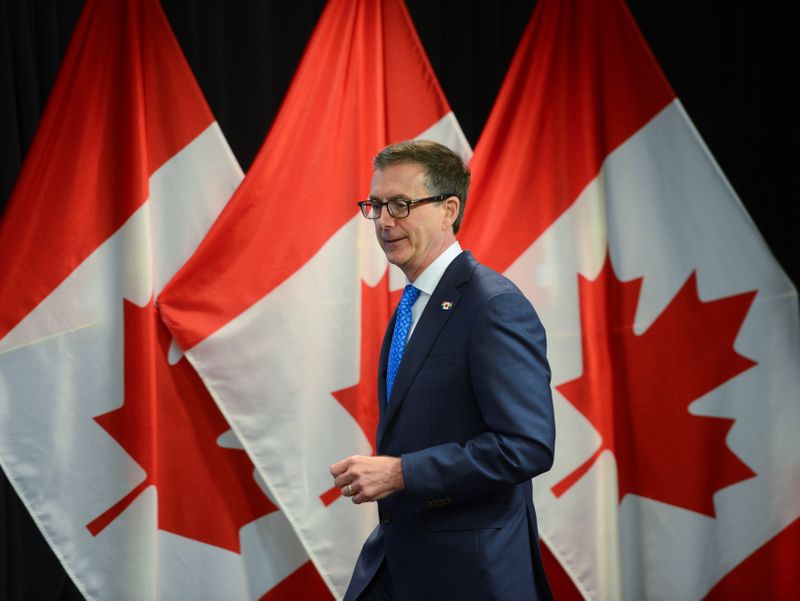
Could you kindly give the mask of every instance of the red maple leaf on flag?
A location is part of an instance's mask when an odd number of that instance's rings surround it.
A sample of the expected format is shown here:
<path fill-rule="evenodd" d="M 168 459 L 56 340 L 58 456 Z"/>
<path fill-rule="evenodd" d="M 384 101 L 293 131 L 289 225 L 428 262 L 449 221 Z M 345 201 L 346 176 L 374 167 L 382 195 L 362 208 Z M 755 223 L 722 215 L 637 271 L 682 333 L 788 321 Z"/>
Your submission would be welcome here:
<path fill-rule="evenodd" d="M 643 333 L 637 335 L 633 329 L 642 278 L 624 282 L 617 279 L 608 257 L 602 271 L 593 282 L 579 276 L 579 292 L 582 329 L 583 375 L 556 387 L 592 424 L 603 439 L 596 453 L 551 489 L 557 497 L 565 494 L 590 468 L 604 450 L 613 453 L 617 467 L 619 501 L 631 493 L 714 517 L 713 495 L 716 491 L 756 475 L 727 446 L 725 440 L 734 419 L 691 414 L 688 407 L 691 403 L 757 363 L 736 353 L 733 344 L 755 295 L 754 291 L 705 302 L 698 297 L 696 274 L 692 273 L 667 307 Z"/>
<path fill-rule="evenodd" d="M 277 509 L 265 495 L 254 479 L 254 466 L 244 450 L 220 447 L 218 438 L 230 427 L 185 356 L 174 365 L 168 363 L 168 353 L 171 336 L 157 315 L 153 301 L 143 308 L 124 300 L 124 406 L 94 418 L 134 459 L 146 473 L 146 478 L 121 500 L 86 526 L 96 536 L 117 517 L 149 486 L 156 486 L 158 501 L 158 528 L 235 552 L 240 552 L 239 531 L 242 526 Z"/>
<path fill-rule="evenodd" d="M 260 597 L 258 601 L 299 601 L 306 600 L 323 601 L 334 600 L 333 596 L 322 578 L 311 561 L 307 561 L 283 580 Z"/>
<path fill-rule="evenodd" d="M 351 415 L 361 428 L 370 443 L 374 454 L 375 448 L 375 439 L 379 416 L 377 394 L 379 353 L 384 334 L 392 314 L 402 295 L 401 289 L 390 293 L 388 286 L 388 269 L 376 286 L 372 287 L 361 281 L 361 333 L 359 381 L 353 386 L 332 393 L 335 398 Z M 333 487 L 320 496 L 327 506 L 340 496 L 339 488 Z"/>

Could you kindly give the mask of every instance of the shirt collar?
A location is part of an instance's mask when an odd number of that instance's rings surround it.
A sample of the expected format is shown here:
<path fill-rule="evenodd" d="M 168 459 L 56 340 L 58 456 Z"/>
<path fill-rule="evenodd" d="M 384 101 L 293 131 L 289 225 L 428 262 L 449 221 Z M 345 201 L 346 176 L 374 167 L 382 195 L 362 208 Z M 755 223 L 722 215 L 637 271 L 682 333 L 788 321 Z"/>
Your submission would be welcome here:
<path fill-rule="evenodd" d="M 413 283 L 413 286 L 429 296 L 432 294 L 450 263 L 462 252 L 459 242 L 457 240 L 433 261 Z"/>

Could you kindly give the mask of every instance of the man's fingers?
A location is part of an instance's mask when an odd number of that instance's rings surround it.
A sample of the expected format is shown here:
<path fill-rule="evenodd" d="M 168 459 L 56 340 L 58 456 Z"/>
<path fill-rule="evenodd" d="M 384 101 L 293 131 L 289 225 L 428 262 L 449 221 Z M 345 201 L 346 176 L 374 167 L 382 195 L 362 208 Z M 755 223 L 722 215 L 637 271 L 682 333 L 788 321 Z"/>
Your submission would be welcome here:
<path fill-rule="evenodd" d="M 331 475 L 335 478 L 346 471 L 348 469 L 350 462 L 352 458 L 349 457 L 331 465 L 330 470 Z"/>
<path fill-rule="evenodd" d="M 370 457 L 354 455 L 332 465 L 329 470 L 334 477 L 334 485 L 341 490 L 342 495 L 350 498 L 356 504 L 378 500 L 384 498 L 393 492 L 403 488 L 401 475 L 399 485 L 392 482 L 397 479 L 394 473 L 401 471 L 399 458 L 381 457 Z"/>
<path fill-rule="evenodd" d="M 366 457 L 355 455 L 346 458 L 330 466 L 330 473 L 335 478 L 345 473 L 349 469 L 357 464 Z"/>
<path fill-rule="evenodd" d="M 363 492 L 365 491 L 359 491 L 354 493 L 351 498 L 352 502 L 356 504 L 360 504 L 366 502 L 374 500 L 368 495 Z"/>
<path fill-rule="evenodd" d="M 334 479 L 334 485 L 339 488 L 344 488 L 344 487 L 353 483 L 354 479 L 348 472 L 346 472 L 339 476 Z"/>

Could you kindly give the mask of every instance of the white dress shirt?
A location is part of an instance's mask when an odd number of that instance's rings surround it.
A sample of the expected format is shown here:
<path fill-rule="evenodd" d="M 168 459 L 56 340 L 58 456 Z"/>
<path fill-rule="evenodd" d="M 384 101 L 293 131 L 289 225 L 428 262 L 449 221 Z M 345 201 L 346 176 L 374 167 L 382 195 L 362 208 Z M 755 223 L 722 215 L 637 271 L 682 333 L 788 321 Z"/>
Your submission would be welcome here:
<path fill-rule="evenodd" d="M 433 261 L 414 282 L 406 282 L 411 284 L 420 291 L 420 295 L 412 306 L 412 320 L 407 339 L 410 338 L 432 294 L 450 263 L 462 252 L 459 242 L 457 240 Z"/>

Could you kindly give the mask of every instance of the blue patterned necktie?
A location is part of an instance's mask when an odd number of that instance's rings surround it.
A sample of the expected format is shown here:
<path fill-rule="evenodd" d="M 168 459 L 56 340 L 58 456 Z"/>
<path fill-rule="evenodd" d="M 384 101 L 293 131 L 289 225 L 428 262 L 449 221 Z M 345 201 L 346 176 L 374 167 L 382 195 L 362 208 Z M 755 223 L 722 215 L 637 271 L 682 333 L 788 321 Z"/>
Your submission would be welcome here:
<path fill-rule="evenodd" d="M 405 286 L 397 311 L 396 321 L 389 353 L 386 383 L 386 394 L 387 404 L 391 394 L 393 385 L 405 348 L 412 320 L 412 306 L 420 294 L 420 291 L 410 284 Z"/>

